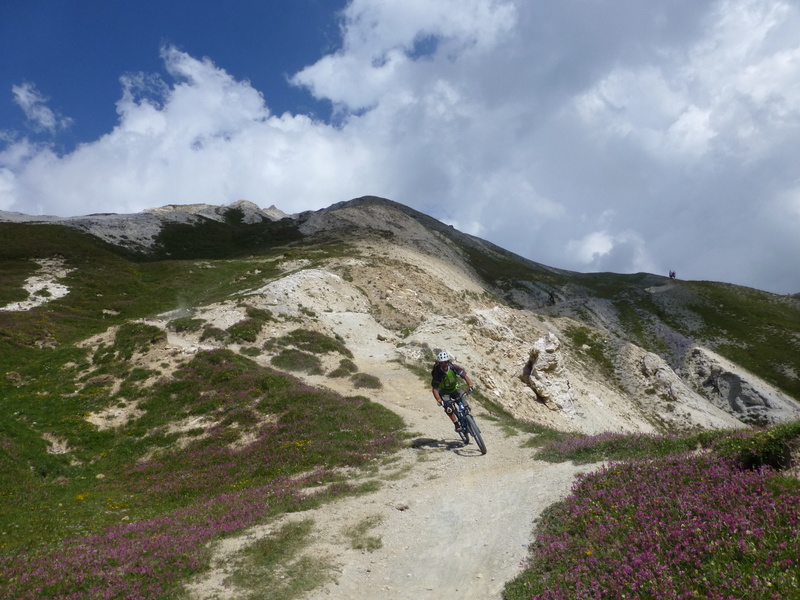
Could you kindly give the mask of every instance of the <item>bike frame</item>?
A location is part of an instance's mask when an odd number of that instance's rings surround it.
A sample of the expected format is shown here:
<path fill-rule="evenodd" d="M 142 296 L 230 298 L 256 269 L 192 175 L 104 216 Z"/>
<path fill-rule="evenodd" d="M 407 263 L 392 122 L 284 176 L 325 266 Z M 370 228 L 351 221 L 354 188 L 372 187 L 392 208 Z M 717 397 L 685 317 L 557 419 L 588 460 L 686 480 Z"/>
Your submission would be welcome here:
<path fill-rule="evenodd" d="M 450 397 L 450 403 L 456 415 L 457 419 L 466 432 L 466 415 L 471 414 L 471 409 L 465 401 L 465 397 L 467 394 L 459 392 L 459 396 L 456 398 Z"/>
<path fill-rule="evenodd" d="M 479 429 L 471 413 L 471 409 L 469 405 L 466 401 L 466 397 L 472 392 L 463 393 L 459 390 L 453 394 L 447 395 L 448 399 L 443 402 L 446 409 L 451 409 L 454 413 L 462 429 L 459 433 L 465 444 L 469 444 L 469 436 L 472 435 L 482 454 L 486 454 L 486 447 Z"/>

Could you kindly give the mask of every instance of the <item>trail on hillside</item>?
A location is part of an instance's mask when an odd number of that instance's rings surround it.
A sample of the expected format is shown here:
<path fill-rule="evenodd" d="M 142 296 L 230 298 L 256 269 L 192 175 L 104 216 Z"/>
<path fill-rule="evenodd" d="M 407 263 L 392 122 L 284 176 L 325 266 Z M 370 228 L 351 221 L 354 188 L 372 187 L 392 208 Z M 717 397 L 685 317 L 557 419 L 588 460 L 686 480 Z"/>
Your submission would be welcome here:
<path fill-rule="evenodd" d="M 195 599 L 238 599 L 237 590 L 224 586 L 237 550 L 278 529 L 285 520 L 313 519 L 315 530 L 313 546 L 305 551 L 321 564 L 332 564 L 334 581 L 307 594 L 303 600 L 338 599 L 353 600 L 500 599 L 504 584 L 519 573 L 532 537 L 535 518 L 547 507 L 568 494 L 576 474 L 592 468 L 534 461 L 532 449 L 521 447 L 527 437 L 510 433 L 490 419 L 475 401 L 472 407 L 489 451 L 482 456 L 474 443 L 463 447 L 448 417 L 435 403 L 428 384 L 398 362 L 400 340 L 375 320 L 370 299 L 362 291 L 369 288 L 372 276 L 353 269 L 354 283 L 319 269 L 303 269 L 254 291 L 253 299 L 275 314 L 300 318 L 307 313 L 317 315 L 313 325 L 345 342 L 360 372 L 378 377 L 383 386 L 378 390 L 355 389 L 351 380 L 299 374 L 310 385 L 331 389 L 345 396 L 363 394 L 403 417 L 413 440 L 373 477 L 381 484 L 375 493 L 341 499 L 315 510 L 294 513 L 217 545 L 213 569 L 204 580 L 190 587 Z M 408 279 L 417 272 L 386 269 L 374 275 L 382 293 L 390 294 L 393 303 L 418 316 L 423 322 L 406 341 L 430 347 L 446 346 L 475 377 L 484 366 L 485 357 L 497 351 L 492 340 L 469 336 L 464 328 L 429 316 L 419 296 L 435 298 L 441 281 L 478 294 L 482 289 L 453 263 L 422 259 L 401 248 L 381 246 L 381 251 L 364 247 L 365 256 L 379 256 L 388 264 L 414 264 L 428 276 Z M 380 539 L 381 547 L 371 551 L 354 549 L 345 531 L 368 520 L 378 523 L 367 534 Z M 279 323 L 262 335 L 278 338 L 295 324 Z M 212 322 L 222 322 L 226 308 L 222 306 L 203 315 Z M 305 267 L 294 263 L 290 269 Z"/>
<path fill-rule="evenodd" d="M 402 415 L 413 433 L 412 444 L 398 453 L 398 460 L 385 469 L 381 488 L 375 493 L 343 499 L 314 510 L 288 515 L 286 519 L 314 519 L 316 533 L 310 555 L 333 564 L 335 581 L 305 596 L 306 600 L 328 599 L 369 600 L 383 596 L 399 600 L 457 598 L 481 600 L 500 598 L 505 583 L 519 573 L 530 542 L 534 521 L 544 508 L 567 495 L 576 474 L 589 469 L 568 464 L 551 464 L 532 460 L 532 449 L 520 447 L 525 438 L 504 432 L 473 401 L 474 411 L 489 449 L 483 456 L 473 443 L 463 447 L 449 420 L 419 379 L 398 365 L 381 362 L 370 365 L 361 364 L 362 370 L 382 373 L 383 388 L 372 395 L 374 400 Z M 215 562 L 222 566 L 191 589 L 195 598 L 236 598 L 235 591 L 224 586 L 226 555 L 275 529 L 275 523 L 219 545 Z M 379 522 L 368 534 L 381 539 L 382 547 L 373 551 L 353 549 L 344 531 L 368 518 Z M 339 390 L 352 395 L 352 388 Z"/>

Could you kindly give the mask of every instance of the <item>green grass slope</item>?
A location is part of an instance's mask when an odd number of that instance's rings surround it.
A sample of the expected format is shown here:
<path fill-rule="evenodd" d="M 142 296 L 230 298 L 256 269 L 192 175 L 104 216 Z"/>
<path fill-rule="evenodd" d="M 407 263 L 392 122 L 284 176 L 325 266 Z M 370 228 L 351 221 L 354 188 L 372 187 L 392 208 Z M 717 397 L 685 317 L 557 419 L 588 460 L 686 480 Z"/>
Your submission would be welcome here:
<path fill-rule="evenodd" d="M 326 252 L 295 245 L 289 249 L 293 228 L 280 225 L 247 226 L 235 222 L 164 230 L 155 255 L 137 257 L 75 230 L 57 225 L 0 224 L 1 303 L 23 300 L 22 285 L 38 266 L 30 259 L 60 256 L 71 271 L 62 281 L 70 293 L 29 311 L 0 313 L 0 596 L 17 598 L 116 597 L 174 598 L 188 577 L 208 567 L 208 542 L 239 532 L 270 517 L 359 491 L 359 484 L 345 480 L 338 469 L 364 467 L 400 446 L 404 425 L 396 415 L 361 396 L 344 397 L 309 387 L 284 372 L 260 366 L 247 357 L 224 349 L 197 353 L 170 372 L 165 365 L 143 366 L 137 359 L 165 343 L 164 331 L 136 319 L 225 299 L 239 290 L 264 283 L 277 274 L 274 264 L 288 252 L 318 256 Z M 111 410 L 130 411 L 131 417 L 114 429 L 95 426 L 86 417 Z M 313 348 L 328 340 L 293 339 L 283 342 Z M 80 342 L 113 328 L 101 344 L 85 345 Z M 270 315 L 252 314 L 247 321 L 257 327 Z M 244 339 L 249 333 L 238 328 L 221 334 Z M 191 319 L 177 320 L 176 326 L 192 327 Z"/>

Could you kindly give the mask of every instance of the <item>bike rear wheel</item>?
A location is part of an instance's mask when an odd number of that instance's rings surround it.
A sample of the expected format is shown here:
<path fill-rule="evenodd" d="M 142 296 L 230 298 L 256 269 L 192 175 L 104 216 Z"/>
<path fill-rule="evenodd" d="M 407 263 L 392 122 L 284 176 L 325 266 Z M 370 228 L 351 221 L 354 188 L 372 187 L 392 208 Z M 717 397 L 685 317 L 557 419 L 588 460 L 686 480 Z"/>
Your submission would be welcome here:
<path fill-rule="evenodd" d="M 472 415 L 467 415 L 465 418 L 469 434 L 471 434 L 482 454 L 487 454 L 487 449 L 477 424 Z"/>

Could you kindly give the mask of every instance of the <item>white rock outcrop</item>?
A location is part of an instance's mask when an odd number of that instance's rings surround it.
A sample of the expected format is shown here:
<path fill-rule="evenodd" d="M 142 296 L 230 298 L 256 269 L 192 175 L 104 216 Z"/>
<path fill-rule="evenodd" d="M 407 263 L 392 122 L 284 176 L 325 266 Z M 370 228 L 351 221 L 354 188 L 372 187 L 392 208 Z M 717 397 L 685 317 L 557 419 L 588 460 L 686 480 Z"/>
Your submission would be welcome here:
<path fill-rule="evenodd" d="M 800 404 L 796 401 L 755 375 L 746 371 L 734 363 L 706 348 L 695 346 L 691 350 L 687 359 L 687 378 L 703 396 L 716 406 L 734 416 L 743 422 L 758 425 L 767 425 L 800 419 Z"/>
<path fill-rule="evenodd" d="M 734 416 L 708 401 L 690 388 L 667 363 L 663 358 L 653 353 L 645 352 L 640 348 L 631 345 L 627 351 L 632 357 L 642 353 L 639 363 L 640 391 L 639 395 L 645 414 L 650 414 L 662 422 L 681 429 L 689 429 L 693 427 L 712 428 L 741 428 L 745 426 Z"/>
<path fill-rule="evenodd" d="M 180 205 L 167 205 L 132 214 L 122 214 L 108 213 L 69 217 L 42 215 L 32 216 L 14 212 L 0 211 L 0 222 L 60 224 L 82 230 L 107 242 L 135 251 L 147 251 L 152 249 L 164 225 L 169 223 L 188 224 L 196 224 L 208 219 L 224 221 L 226 213 L 231 209 L 241 210 L 243 222 L 249 224 L 265 221 L 276 221 L 288 216 L 274 206 L 263 210 L 253 203 L 245 200 L 240 200 L 225 206 L 202 204 Z"/>
<path fill-rule="evenodd" d="M 37 272 L 29 277 L 22 288 L 30 295 L 26 300 L 10 303 L 0 308 L 0 311 L 7 311 L 11 312 L 31 310 L 48 302 L 66 296 L 69 292 L 69 287 L 57 281 L 64 278 L 76 269 L 66 267 L 66 261 L 63 257 L 57 256 L 52 258 L 36 259 L 32 261 L 39 265 Z"/>
<path fill-rule="evenodd" d="M 551 332 L 535 341 L 530 351 L 528 361 L 518 377 L 522 381 L 535 393 L 537 400 L 552 409 L 568 413 L 575 413 L 575 397 L 566 372 L 562 365 L 563 361 L 560 350 L 561 344 L 557 337 Z"/>

